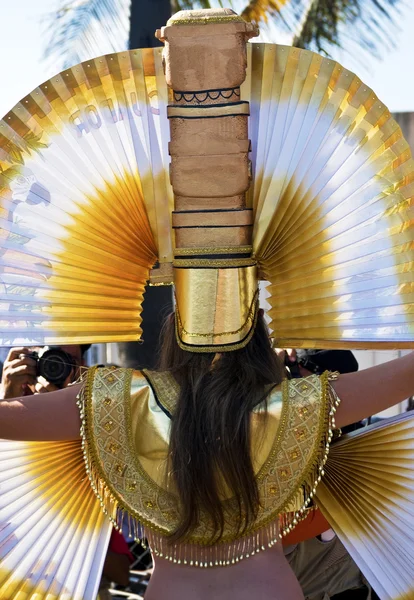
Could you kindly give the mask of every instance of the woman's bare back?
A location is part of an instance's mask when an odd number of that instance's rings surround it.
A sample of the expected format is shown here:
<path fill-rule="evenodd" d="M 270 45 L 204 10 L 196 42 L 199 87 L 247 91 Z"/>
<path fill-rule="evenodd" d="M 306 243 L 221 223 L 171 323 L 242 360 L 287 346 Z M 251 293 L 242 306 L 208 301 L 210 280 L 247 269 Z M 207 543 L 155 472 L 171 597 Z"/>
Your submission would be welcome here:
<path fill-rule="evenodd" d="M 294 574 L 284 556 L 281 543 L 276 546 L 231 566 L 204 569 L 174 564 L 164 559 L 156 558 L 154 571 L 146 595 L 146 600 L 252 600 L 303 600 L 304 596 Z"/>

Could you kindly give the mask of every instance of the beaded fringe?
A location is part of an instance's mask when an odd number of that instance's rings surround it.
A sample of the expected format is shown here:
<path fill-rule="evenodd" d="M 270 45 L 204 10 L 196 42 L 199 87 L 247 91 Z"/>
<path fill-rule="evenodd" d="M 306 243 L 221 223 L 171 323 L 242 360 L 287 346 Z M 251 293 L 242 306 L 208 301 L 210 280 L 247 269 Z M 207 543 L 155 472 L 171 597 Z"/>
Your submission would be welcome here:
<path fill-rule="evenodd" d="M 148 543 L 154 555 L 174 563 L 203 568 L 233 565 L 273 546 L 281 539 L 293 530 L 298 523 L 306 517 L 318 485 L 323 475 L 335 426 L 335 414 L 340 401 L 328 381 L 337 378 L 337 374 L 325 372 L 322 376 L 322 402 L 329 407 L 325 416 L 324 429 L 325 433 L 321 438 L 320 447 L 310 473 L 302 486 L 303 502 L 298 510 L 292 510 L 290 505 L 283 508 L 278 518 L 254 532 L 229 543 L 217 543 L 213 546 L 197 544 L 171 544 L 167 536 L 157 532 L 154 528 L 143 525 L 141 521 L 130 514 L 126 507 L 121 506 L 107 485 L 99 476 L 93 463 L 92 456 L 88 449 L 87 421 L 85 411 L 85 400 L 89 381 L 77 399 L 82 423 L 81 432 L 83 453 L 87 472 L 93 490 L 100 502 L 103 511 L 109 518 L 116 529 L 120 531 L 124 523 L 128 524 L 129 536 L 144 546 Z"/>
<path fill-rule="evenodd" d="M 320 448 L 309 475 L 302 486 L 303 496 L 303 503 L 299 510 L 295 511 L 289 511 L 287 507 L 279 517 L 280 531 L 280 539 L 289 534 L 296 526 L 301 521 L 306 518 L 311 504 L 316 493 L 316 489 L 321 480 L 324 475 L 324 467 L 327 462 L 331 443 L 336 426 L 335 421 L 335 416 L 340 400 L 329 382 L 338 379 L 339 372 L 330 372 L 326 371 L 321 375 L 322 399 L 322 404 L 330 409 L 326 411 L 323 426 L 324 433 L 321 437 Z"/>

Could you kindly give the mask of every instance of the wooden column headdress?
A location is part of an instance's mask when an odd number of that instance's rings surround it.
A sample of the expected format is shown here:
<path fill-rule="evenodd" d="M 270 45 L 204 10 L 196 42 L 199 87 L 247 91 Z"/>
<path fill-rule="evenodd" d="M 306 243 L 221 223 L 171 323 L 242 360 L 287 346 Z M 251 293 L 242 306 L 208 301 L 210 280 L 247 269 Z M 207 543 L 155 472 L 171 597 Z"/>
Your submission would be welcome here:
<path fill-rule="evenodd" d="M 167 84 L 172 88 L 173 101 L 168 108 L 171 136 L 169 149 L 171 157 L 170 178 L 174 193 L 173 227 L 175 231 L 175 255 L 173 270 L 176 298 L 177 341 L 185 349 L 202 352 L 234 350 L 247 344 L 253 332 L 258 306 L 258 283 L 256 262 L 252 258 L 252 209 L 246 208 L 246 195 L 251 177 L 248 130 L 249 103 L 240 99 L 240 86 L 245 79 L 247 63 L 246 42 L 258 33 L 255 26 L 246 22 L 229 9 L 205 11 L 183 11 L 175 15 L 156 35 L 165 43 L 164 60 Z"/>

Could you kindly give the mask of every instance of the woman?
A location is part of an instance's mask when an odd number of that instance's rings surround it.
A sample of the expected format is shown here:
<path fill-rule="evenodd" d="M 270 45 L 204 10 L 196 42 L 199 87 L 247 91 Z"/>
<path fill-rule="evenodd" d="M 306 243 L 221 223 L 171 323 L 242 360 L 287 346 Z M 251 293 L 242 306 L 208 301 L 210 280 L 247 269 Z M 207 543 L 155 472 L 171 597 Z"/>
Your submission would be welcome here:
<path fill-rule="evenodd" d="M 262 492 L 255 476 L 257 453 L 260 449 L 250 432 L 263 436 L 272 425 L 274 406 L 281 386 L 283 370 L 271 347 L 262 311 L 260 311 L 252 340 L 242 349 L 220 354 L 198 354 L 181 350 L 176 342 L 173 317 L 168 318 L 163 338 L 160 373 L 147 373 L 146 387 L 152 379 L 160 390 L 159 381 L 168 381 L 171 374 L 179 386 L 177 404 L 168 418 L 161 393 L 157 399 L 163 416 L 170 420 L 168 457 L 163 455 L 161 462 L 168 460 L 168 488 L 177 490 L 181 512 L 179 521 L 168 542 L 186 553 L 186 543 L 200 518 L 200 512 L 208 515 L 214 525 L 209 550 L 218 548 L 223 527 L 223 483 L 237 496 L 241 515 L 237 525 L 240 537 L 255 522 Z M 228 598 L 232 595 L 243 600 L 254 596 L 259 599 L 294 600 L 303 598 L 301 590 L 284 557 L 281 544 L 277 543 L 247 559 L 222 568 L 202 569 L 155 555 L 155 567 L 146 598 L 158 600 Z M 0 437 L 17 440 L 77 440 L 81 424 L 76 398 L 83 384 L 76 384 L 64 390 L 0 402 Z M 359 372 L 339 376 L 331 384 L 340 401 L 336 414 L 336 427 L 342 427 L 398 403 L 414 392 L 414 352 L 405 357 Z M 147 396 L 143 392 L 143 382 L 128 399 L 133 409 L 136 402 L 151 407 Z M 256 416 L 265 414 L 268 406 L 268 417 L 260 424 L 251 425 Z M 134 413 L 132 422 L 137 430 L 149 424 L 134 421 Z M 118 372 L 109 370 L 104 377 Z M 132 436 L 139 436 L 138 431 L 131 431 Z"/>
<path fill-rule="evenodd" d="M 0 436 L 17 440 L 54 440 L 56 445 L 14 445 L 0 442 L 0 477 L 7 491 L 0 498 L 0 556 L 3 562 L 0 596 L 11 598 L 22 590 L 29 598 L 54 596 L 90 600 L 103 559 L 95 559 L 97 550 L 107 542 L 101 508 L 118 527 L 126 517 L 133 536 L 149 540 L 156 564 L 148 598 L 251 598 L 300 599 L 302 595 L 278 543 L 305 515 L 313 497 L 334 481 L 331 497 L 355 515 L 357 550 L 362 556 L 361 529 L 381 557 L 375 570 L 370 545 L 366 565 L 386 587 L 396 572 L 398 581 L 386 597 L 409 598 L 412 590 L 411 538 L 406 552 L 392 546 L 392 539 L 402 540 L 388 529 L 397 522 L 396 514 L 376 528 L 378 497 L 358 504 L 338 476 L 348 472 L 349 461 L 327 460 L 334 429 L 361 419 L 408 397 L 414 390 L 413 355 L 367 371 L 337 377 L 329 374 L 285 383 L 258 306 L 260 278 L 268 282 L 271 327 L 282 346 L 297 340 L 309 347 L 408 347 L 413 339 L 411 300 L 412 270 L 411 201 L 414 166 L 398 126 L 366 85 L 340 65 L 305 50 L 247 42 L 258 30 L 228 9 L 178 12 L 156 35 L 165 45 L 163 59 L 157 49 L 103 56 L 68 70 L 37 88 L 0 122 L 1 189 L 7 211 L 17 161 L 33 170 L 38 198 L 49 196 L 45 215 L 29 203 L 33 236 L 26 245 L 17 224 L 3 220 L 7 234 L 3 246 L 19 253 L 4 258 L 3 342 L 41 339 L 42 343 L 140 340 L 141 305 L 146 283 L 173 284 L 177 309 L 162 337 L 163 349 L 160 372 L 90 369 L 85 382 L 62 391 L 0 403 Z M 405 468 L 405 487 L 400 485 L 399 463 L 411 435 L 404 429 L 390 469 L 378 468 L 378 453 L 370 477 L 386 474 L 387 491 L 380 498 L 396 507 L 389 491 L 390 473 L 410 520 L 411 470 Z M 43 284 L 31 269 L 33 258 L 48 260 Z M 55 537 L 43 553 L 43 527 Z M 352 481 L 362 482 L 360 452 L 355 470 Z M 347 522 L 341 533 L 351 539 L 355 526 Z M 23 546 L 29 524 L 33 543 Z M 21 563 L 22 548 L 35 550 Z M 388 534 L 378 541 L 376 531 Z"/>

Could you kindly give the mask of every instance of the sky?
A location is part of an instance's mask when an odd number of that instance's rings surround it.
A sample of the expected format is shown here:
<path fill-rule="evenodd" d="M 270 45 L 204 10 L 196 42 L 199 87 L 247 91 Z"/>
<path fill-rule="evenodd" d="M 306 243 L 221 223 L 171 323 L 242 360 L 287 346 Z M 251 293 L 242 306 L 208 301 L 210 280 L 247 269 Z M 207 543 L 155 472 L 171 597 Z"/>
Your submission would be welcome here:
<path fill-rule="evenodd" d="M 42 55 L 47 37 L 45 33 L 44 15 L 50 13 L 57 6 L 57 0 L 0 0 L 8 7 L 2 11 L 2 34 L 0 38 L 0 118 L 22 98 L 37 86 L 60 70 L 60 64 L 42 61 Z M 396 36 L 396 49 L 388 53 L 382 62 L 373 59 L 369 66 L 360 65 L 346 56 L 344 52 L 334 55 L 341 63 L 357 73 L 364 83 L 371 87 L 384 104 L 393 112 L 414 111 L 414 79 L 413 75 L 414 49 L 414 1 L 410 0 L 399 22 L 399 31 Z"/>

